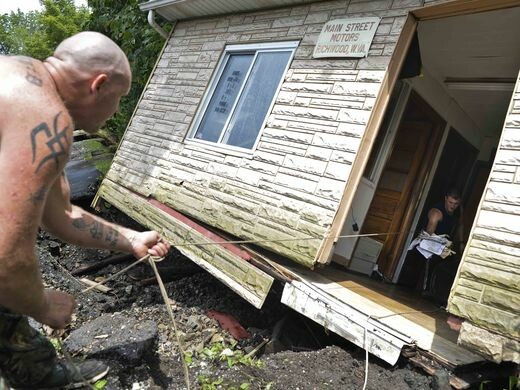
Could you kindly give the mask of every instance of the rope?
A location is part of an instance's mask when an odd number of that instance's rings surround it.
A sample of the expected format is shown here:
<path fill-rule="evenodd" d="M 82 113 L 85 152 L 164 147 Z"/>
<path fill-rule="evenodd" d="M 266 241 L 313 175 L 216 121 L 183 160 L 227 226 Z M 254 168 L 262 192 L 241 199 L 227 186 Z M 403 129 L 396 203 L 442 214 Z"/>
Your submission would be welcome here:
<path fill-rule="evenodd" d="M 103 281 L 81 291 L 80 290 L 80 294 L 85 293 L 113 279 L 119 275 L 125 272 L 139 263 L 148 259 L 151 256 L 147 254 L 122 270 Z M 92 390 L 97 389 L 83 376 L 79 370 L 75 369 L 75 365 L 74 361 L 70 355 L 64 348 L 60 348 L 61 352 L 66 360 L 70 363 L 71 367 L 76 370 L 76 374 L 78 374 L 83 381 L 83 384 L 88 386 Z M 75 277 L 68 272 L 65 268 L 60 266 L 61 268 L 68 273 L 71 278 L 81 284 Z M 58 334 L 58 340 L 60 340 L 60 345 L 64 344 L 62 338 L 63 334 Z"/>
<path fill-rule="evenodd" d="M 190 242 L 186 243 L 170 244 L 174 247 L 199 246 L 213 245 L 236 244 L 252 244 L 268 242 L 279 242 L 302 241 L 312 240 L 333 239 L 345 238 L 366 237 L 379 236 L 398 235 L 403 232 L 392 232 L 390 233 L 381 233 L 359 234 L 343 235 L 331 237 L 332 236 L 318 237 L 305 237 L 297 238 L 279 239 L 271 240 L 273 239 L 255 240 L 243 240 L 212 242 Z"/>
<path fill-rule="evenodd" d="M 200 242 L 198 243 L 194 242 L 171 244 L 172 247 L 201 246 L 231 244 L 241 244 L 269 242 L 280 242 L 323 239 L 322 237 L 309 237 L 303 238 L 284 239 L 270 240 L 266 239 L 264 240 L 239 240 L 231 241 L 209 242 Z M 147 254 L 108 278 L 83 290 L 79 293 L 85 293 L 94 289 L 117 277 L 142 262 L 149 260 L 151 255 Z M 400 232 L 394 232 L 390 233 L 377 233 L 363 234 L 343 235 L 332 237 L 325 236 L 325 239 L 332 239 L 362 237 L 367 237 L 387 235 L 397 235 L 402 233 Z M 75 280 L 77 279 L 70 275 L 70 276 Z"/>
<path fill-rule="evenodd" d="M 179 334 L 170 304 L 169 305 L 168 299 L 169 299 L 164 285 L 161 278 L 156 266 L 155 262 L 157 261 L 152 258 L 149 258 L 149 262 L 154 272 L 158 282 L 162 297 L 167 308 L 168 313 L 172 322 L 174 328 L 176 339 L 181 356 L 181 360 L 183 368 L 187 389 L 190 390 L 190 385 L 189 374 L 187 364 L 185 360 L 185 353 L 180 339 Z"/>
<path fill-rule="evenodd" d="M 148 260 L 151 256 L 147 254 L 128 266 L 124 268 L 115 274 L 106 279 L 87 288 L 81 291 L 80 293 L 85 293 L 94 289 L 99 286 L 103 285 L 107 282 L 114 279 L 115 278 L 140 263 Z"/>
<path fill-rule="evenodd" d="M 148 261 L 152 268 L 157 279 L 163 300 L 166 306 L 169 316 L 172 322 L 178 346 L 181 356 L 181 360 L 187 389 L 190 390 L 190 382 L 188 368 L 185 359 L 185 352 L 180 339 L 178 330 L 171 307 L 168 301 L 168 296 L 163 282 L 156 266 L 156 262 L 164 261 L 164 257 L 157 257 L 147 254 L 110 277 L 92 286 L 81 291 L 81 293 L 85 293 L 99 286 L 103 285 L 107 282 L 115 278 L 140 263 L 146 261 Z M 64 356 L 69 360 L 70 357 Z"/>
<path fill-rule="evenodd" d="M 365 369 L 364 382 L 362 390 L 366 390 L 367 385 L 368 381 L 369 365 L 369 353 L 367 345 L 368 326 L 371 318 L 378 319 L 376 320 L 387 318 L 398 315 L 402 315 L 418 313 L 431 313 L 436 312 L 442 310 L 442 308 L 438 308 L 438 309 L 426 311 L 414 310 L 410 311 L 395 313 L 390 314 L 382 316 L 375 316 L 369 315 L 366 320 L 364 327 L 364 339 L 363 344 L 365 351 Z"/>
<path fill-rule="evenodd" d="M 369 315 L 365 323 L 364 330 L 364 339 L 363 344 L 365 351 L 365 365 L 364 382 L 362 390 L 365 390 L 368 382 L 369 362 L 369 354 L 367 345 L 367 338 L 368 330 L 367 330 L 369 319 L 370 321 L 371 316 Z"/>

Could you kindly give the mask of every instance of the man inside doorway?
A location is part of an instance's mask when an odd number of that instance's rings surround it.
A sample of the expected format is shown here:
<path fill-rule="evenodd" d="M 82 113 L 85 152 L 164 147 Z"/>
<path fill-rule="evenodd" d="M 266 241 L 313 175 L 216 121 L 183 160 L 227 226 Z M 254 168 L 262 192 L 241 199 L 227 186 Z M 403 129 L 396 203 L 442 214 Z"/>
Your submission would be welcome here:
<path fill-rule="evenodd" d="M 445 193 L 444 201 L 436 204 L 428 211 L 427 218 L 427 222 L 425 230 L 431 235 L 432 234 L 440 235 L 445 234 L 451 237 L 455 231 L 456 226 L 457 228 L 456 235 L 458 238 L 461 233 L 461 225 L 459 225 L 461 197 L 457 188 L 451 188 Z"/>
<path fill-rule="evenodd" d="M 454 242 L 460 244 L 456 247 L 457 253 L 444 259 L 434 255 L 428 260 L 415 248 L 409 251 L 399 277 L 399 284 L 416 289 L 440 304 L 445 304 L 453 281 L 464 246 L 462 240 L 461 205 L 461 196 L 458 188 L 451 188 L 445 193 L 444 200 L 435 204 L 429 209 L 425 219 L 419 224 L 421 231 L 425 231 L 429 234 L 444 235 L 455 238 Z"/>

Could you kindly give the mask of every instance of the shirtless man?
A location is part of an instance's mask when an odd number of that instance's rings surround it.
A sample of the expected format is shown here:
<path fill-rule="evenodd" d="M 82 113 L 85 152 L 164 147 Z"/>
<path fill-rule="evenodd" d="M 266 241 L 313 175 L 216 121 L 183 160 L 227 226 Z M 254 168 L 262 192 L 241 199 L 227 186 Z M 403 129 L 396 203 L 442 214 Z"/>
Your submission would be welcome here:
<path fill-rule="evenodd" d="M 444 304 L 447 299 L 451 285 L 457 269 L 459 260 L 464 248 L 462 241 L 463 233 L 461 219 L 461 196 L 459 192 L 456 188 L 451 188 L 446 192 L 443 200 L 433 205 L 428 211 L 427 215 L 420 224 L 421 228 L 431 235 L 447 235 L 455 238 L 455 242 L 458 243 L 458 255 L 443 259 L 438 256 L 433 256 L 427 261 L 415 248 L 408 253 L 399 276 L 399 283 L 406 286 L 422 291 L 423 295 L 435 298 L 438 303 Z M 442 278 L 437 276 L 443 274 Z"/>
<path fill-rule="evenodd" d="M 1 174 L 0 201 L 0 371 L 11 387 L 31 389 L 61 387 L 87 379 L 95 379 L 108 370 L 101 362 L 87 361 L 75 365 L 57 361 L 54 349 L 48 340 L 28 326 L 27 316 L 56 329 L 67 327 L 75 307 L 75 298 L 68 293 L 44 288 L 35 251 L 36 236 L 39 226 L 67 242 L 87 247 L 129 252 L 139 258 L 147 254 L 165 256 L 169 249 L 169 244 L 162 241 L 157 231 L 137 232 L 108 222 L 70 203 L 68 183 L 63 170 L 68 159 L 75 129 L 82 129 L 90 133 L 97 131 L 118 109 L 120 98 L 128 93 L 131 83 L 131 70 L 126 56 L 116 44 L 104 35 L 93 32 L 82 32 L 63 41 L 56 49 L 53 55 L 42 62 L 26 57 L 0 57 L 0 170 Z"/>
<path fill-rule="evenodd" d="M 443 234 L 452 235 L 461 218 L 455 215 L 455 214 L 460 205 L 461 201 L 460 195 L 456 189 L 453 188 L 448 190 L 444 198 L 444 201 L 433 206 L 429 211 L 427 217 L 427 221 L 425 230 L 430 234 L 442 235 Z M 458 240 L 461 233 L 461 225 L 459 224 L 455 234 Z"/>

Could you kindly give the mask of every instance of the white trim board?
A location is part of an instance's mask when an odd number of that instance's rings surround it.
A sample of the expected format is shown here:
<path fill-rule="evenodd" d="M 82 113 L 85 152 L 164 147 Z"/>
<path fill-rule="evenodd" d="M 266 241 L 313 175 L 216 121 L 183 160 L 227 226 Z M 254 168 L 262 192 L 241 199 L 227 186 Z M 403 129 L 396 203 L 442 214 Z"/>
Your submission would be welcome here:
<path fill-rule="evenodd" d="M 382 329 L 365 314 L 352 307 L 325 295 L 311 284 L 296 281 L 285 285 L 281 302 L 302 314 L 364 349 L 365 341 L 365 327 L 366 329 L 366 344 L 370 353 L 393 365 L 397 362 L 402 348 L 406 343 L 400 338 L 394 336 Z"/>

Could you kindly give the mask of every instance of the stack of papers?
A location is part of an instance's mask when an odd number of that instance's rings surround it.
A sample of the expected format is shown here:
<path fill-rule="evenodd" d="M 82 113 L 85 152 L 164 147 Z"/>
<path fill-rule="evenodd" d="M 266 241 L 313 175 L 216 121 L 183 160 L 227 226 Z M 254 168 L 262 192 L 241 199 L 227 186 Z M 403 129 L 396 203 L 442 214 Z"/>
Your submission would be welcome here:
<path fill-rule="evenodd" d="M 431 235 L 425 231 L 422 231 L 417 238 L 412 241 L 408 249 L 409 250 L 416 248 L 418 252 L 422 254 L 426 259 L 430 259 L 434 254 L 439 256 L 443 259 L 456 252 L 451 250 L 452 242 L 449 240 L 447 235 L 437 235 L 433 234 Z"/>

